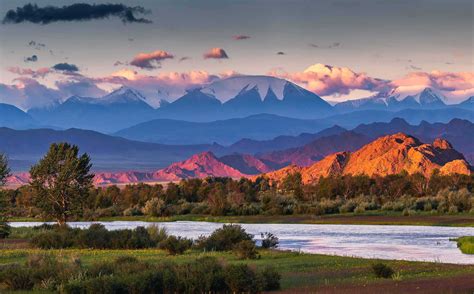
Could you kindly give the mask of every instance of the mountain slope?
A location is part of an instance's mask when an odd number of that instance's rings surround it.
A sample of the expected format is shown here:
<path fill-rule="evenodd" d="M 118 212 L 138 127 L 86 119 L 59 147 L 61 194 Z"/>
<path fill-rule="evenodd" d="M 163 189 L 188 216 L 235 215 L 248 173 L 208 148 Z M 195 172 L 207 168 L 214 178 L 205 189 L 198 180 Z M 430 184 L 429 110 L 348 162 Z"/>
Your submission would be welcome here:
<path fill-rule="evenodd" d="M 42 156 L 46 153 L 51 143 L 58 142 L 68 142 L 79 146 L 81 152 L 86 152 L 91 155 L 93 166 L 95 170 L 122 170 L 129 169 L 152 170 L 156 169 L 185 158 L 195 153 L 220 148 L 219 146 L 203 145 L 180 146 L 146 143 L 128 140 L 123 138 L 106 135 L 97 132 L 75 129 L 70 129 L 62 131 L 47 129 L 21 130 L 16 130 L 5 128 L 0 128 L 0 151 L 8 155 L 13 171 L 26 170 Z"/>
<path fill-rule="evenodd" d="M 259 158 L 267 161 L 285 165 L 294 164 L 301 166 L 306 166 L 310 165 L 316 161 L 320 160 L 329 154 L 340 151 L 351 151 L 356 150 L 371 141 L 369 137 L 350 131 L 349 131 L 335 135 L 319 138 L 303 146 L 264 154 L 258 156 Z"/>
<path fill-rule="evenodd" d="M 5 127 L 19 129 L 33 128 L 38 127 L 38 123 L 29 115 L 18 108 L 12 105 L 0 103 L 0 127 Z"/>
<path fill-rule="evenodd" d="M 75 128 L 88 129 L 106 132 L 116 131 L 129 126 L 155 118 L 156 113 L 153 108 L 145 102 L 145 98 L 135 90 L 123 87 L 101 98 L 93 98 L 73 96 L 61 104 L 48 108 L 37 108 L 31 109 L 27 112 L 35 119 L 44 124 L 64 127 L 65 128 Z"/>
<path fill-rule="evenodd" d="M 309 132 L 313 133 L 330 126 L 323 121 L 311 120 L 306 120 L 283 117 L 273 115 L 255 115 L 243 118 L 239 118 L 209 122 L 191 122 L 161 119 L 154 120 L 139 124 L 129 128 L 118 131 L 115 135 L 134 140 L 172 144 L 192 144 L 211 143 L 216 142 L 220 144 L 231 144 L 243 138 L 254 139 L 271 139 L 280 135 L 298 135 L 305 132 Z"/>
<path fill-rule="evenodd" d="M 435 169 L 439 169 L 443 173 L 452 173 L 471 174 L 471 168 L 464 158 L 462 154 L 453 149 L 450 143 L 442 139 L 437 139 L 431 144 L 425 144 L 414 137 L 401 133 L 396 134 L 382 137 L 366 145 L 354 152 L 341 152 L 330 155 L 308 167 L 300 167 L 293 165 L 289 167 L 266 174 L 265 176 L 273 180 L 281 181 L 288 173 L 301 172 L 303 183 L 310 183 L 318 180 L 320 176 L 350 175 L 356 175 L 365 174 L 369 176 L 373 176 L 378 175 L 383 176 L 400 173 L 404 170 L 410 174 L 419 173 L 429 177 Z"/>
<path fill-rule="evenodd" d="M 190 178 L 203 178 L 211 176 L 216 177 L 224 177 L 239 178 L 245 176 L 240 171 L 222 162 L 211 152 L 205 152 L 194 155 L 186 160 L 172 164 L 169 166 L 152 174 L 153 180 L 169 181 L 173 181 Z"/>

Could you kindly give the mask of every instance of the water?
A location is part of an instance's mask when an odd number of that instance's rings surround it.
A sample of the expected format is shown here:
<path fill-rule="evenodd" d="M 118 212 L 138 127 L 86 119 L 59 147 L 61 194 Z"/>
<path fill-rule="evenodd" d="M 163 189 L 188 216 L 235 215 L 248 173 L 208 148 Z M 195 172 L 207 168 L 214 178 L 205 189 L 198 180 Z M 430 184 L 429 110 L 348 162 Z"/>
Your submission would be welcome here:
<path fill-rule="evenodd" d="M 245 229 L 259 240 L 261 232 L 270 232 L 276 235 L 280 241 L 279 249 L 321 254 L 370 258 L 405 260 L 463 264 L 474 264 L 474 255 L 463 254 L 457 247 L 456 243 L 449 239 L 464 236 L 474 236 L 474 228 L 451 227 L 411 226 L 377 225 L 350 225 L 310 224 L 241 224 Z M 184 221 L 172 222 L 165 222 L 115 221 L 113 222 L 97 222 L 104 225 L 108 230 L 128 229 L 155 224 L 166 228 L 170 234 L 191 238 L 196 238 L 202 235 L 208 235 L 223 224 L 218 223 Z M 11 222 L 12 227 L 33 226 L 43 224 L 39 222 Z M 70 222 L 69 226 L 85 228 L 93 222 Z"/>

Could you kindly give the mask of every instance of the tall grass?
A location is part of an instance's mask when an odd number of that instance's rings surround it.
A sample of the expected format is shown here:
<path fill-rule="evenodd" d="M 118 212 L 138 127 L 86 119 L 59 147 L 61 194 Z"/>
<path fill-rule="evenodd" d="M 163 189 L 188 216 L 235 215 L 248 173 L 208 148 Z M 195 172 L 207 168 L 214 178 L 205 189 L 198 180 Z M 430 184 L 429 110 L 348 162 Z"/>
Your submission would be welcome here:
<path fill-rule="evenodd" d="M 474 236 L 467 236 L 465 237 L 461 237 L 457 239 L 457 245 L 464 254 L 474 254 Z"/>

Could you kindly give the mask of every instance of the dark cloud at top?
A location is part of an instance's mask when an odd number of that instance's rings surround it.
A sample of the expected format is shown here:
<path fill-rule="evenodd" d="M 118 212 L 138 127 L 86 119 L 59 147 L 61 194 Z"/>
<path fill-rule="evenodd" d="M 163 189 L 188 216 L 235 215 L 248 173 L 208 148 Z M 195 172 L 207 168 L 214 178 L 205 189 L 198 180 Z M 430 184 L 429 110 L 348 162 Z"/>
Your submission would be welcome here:
<path fill-rule="evenodd" d="M 67 6 L 57 7 L 53 6 L 39 7 L 35 4 L 27 4 L 22 7 L 17 7 L 16 10 L 9 10 L 6 14 L 3 20 L 3 24 L 12 23 L 16 23 L 29 22 L 41 24 L 47 24 L 60 21 L 86 21 L 96 19 L 102 19 L 112 17 L 118 17 L 125 23 L 151 23 L 150 20 L 143 18 L 138 18 L 134 15 L 148 13 L 149 11 L 140 6 L 129 7 L 123 4 L 95 4 L 78 3 Z"/>
<path fill-rule="evenodd" d="M 59 63 L 55 65 L 52 68 L 59 71 L 71 72 L 75 72 L 79 71 L 79 69 L 76 65 L 67 63 Z"/>
<path fill-rule="evenodd" d="M 27 57 L 23 60 L 26 62 L 36 62 L 38 59 L 37 55 L 33 55 L 29 57 Z"/>

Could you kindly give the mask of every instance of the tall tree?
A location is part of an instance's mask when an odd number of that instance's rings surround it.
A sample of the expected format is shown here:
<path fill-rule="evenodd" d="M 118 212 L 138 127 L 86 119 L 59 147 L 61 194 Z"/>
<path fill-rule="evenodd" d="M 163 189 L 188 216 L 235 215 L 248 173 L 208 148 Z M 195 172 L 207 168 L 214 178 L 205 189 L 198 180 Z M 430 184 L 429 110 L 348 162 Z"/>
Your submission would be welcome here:
<path fill-rule="evenodd" d="M 31 185 L 35 193 L 35 204 L 46 215 L 54 218 L 61 225 L 65 225 L 68 219 L 72 216 L 77 216 L 82 213 L 83 205 L 92 186 L 92 182 L 94 175 L 90 173 L 91 166 L 90 157 L 86 154 L 79 155 L 79 147 L 65 143 L 55 143 L 50 146 L 48 153 L 35 165 L 30 169 L 31 181 Z"/>
<path fill-rule="evenodd" d="M 7 220 L 7 202 L 5 198 L 5 194 L 3 190 L 0 189 L 0 238 L 6 238 L 10 233 L 10 227 Z M 6 180 L 10 173 L 10 170 L 8 166 L 8 162 L 6 156 L 0 153 L 0 188 L 4 186 L 6 182 Z"/>

